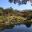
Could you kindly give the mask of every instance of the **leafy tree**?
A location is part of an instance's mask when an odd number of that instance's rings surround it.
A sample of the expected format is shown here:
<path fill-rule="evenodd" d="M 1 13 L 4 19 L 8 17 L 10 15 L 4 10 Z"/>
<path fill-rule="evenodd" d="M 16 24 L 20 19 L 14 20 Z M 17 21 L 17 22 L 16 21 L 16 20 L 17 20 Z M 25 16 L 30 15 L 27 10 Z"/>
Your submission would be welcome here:
<path fill-rule="evenodd" d="M 28 3 L 26 2 L 29 1 L 32 3 L 32 0 L 10 0 L 9 1 L 11 4 L 13 1 L 14 4 L 18 3 L 19 5 L 24 4 Z M 31 5 L 32 5 L 32 4 L 31 3 Z"/>
<path fill-rule="evenodd" d="M 3 9 L 4 8 L 0 7 L 0 17 L 3 13 Z"/>
<path fill-rule="evenodd" d="M 0 9 L 0 14 L 2 12 L 3 8 L 1 6 Z"/>

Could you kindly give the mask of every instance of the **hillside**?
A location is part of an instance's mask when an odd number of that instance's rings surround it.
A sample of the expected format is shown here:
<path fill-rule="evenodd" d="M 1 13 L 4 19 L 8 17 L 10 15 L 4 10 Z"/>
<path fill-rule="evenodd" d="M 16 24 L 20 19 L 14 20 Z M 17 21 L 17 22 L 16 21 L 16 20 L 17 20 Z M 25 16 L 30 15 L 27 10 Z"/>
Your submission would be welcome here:
<path fill-rule="evenodd" d="M 3 9 L 1 8 L 1 10 L 0 10 L 1 12 L 0 12 L 0 23 L 2 23 L 2 24 L 5 23 L 7 26 L 9 24 L 23 23 L 28 20 L 28 18 L 30 19 L 30 17 L 27 16 L 32 16 L 32 13 L 30 9 L 28 13 L 28 10 L 26 10 L 23 12 L 24 11 L 21 12 L 17 10 L 14 10 L 10 8 L 9 9 Z M 27 11 L 27 12 L 26 11 Z M 28 18 L 27 17 L 28 17 Z M 32 19 L 32 18 L 31 19 Z M 31 22 L 31 21 L 30 22 Z"/>

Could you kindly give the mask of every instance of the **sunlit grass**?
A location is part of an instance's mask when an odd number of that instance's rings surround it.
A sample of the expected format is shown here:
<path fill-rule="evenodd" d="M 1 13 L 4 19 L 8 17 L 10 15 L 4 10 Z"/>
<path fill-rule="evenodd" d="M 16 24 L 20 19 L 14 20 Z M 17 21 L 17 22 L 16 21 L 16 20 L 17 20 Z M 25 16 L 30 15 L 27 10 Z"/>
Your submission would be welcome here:
<path fill-rule="evenodd" d="M 0 19 L 3 19 L 3 16 L 0 16 Z"/>

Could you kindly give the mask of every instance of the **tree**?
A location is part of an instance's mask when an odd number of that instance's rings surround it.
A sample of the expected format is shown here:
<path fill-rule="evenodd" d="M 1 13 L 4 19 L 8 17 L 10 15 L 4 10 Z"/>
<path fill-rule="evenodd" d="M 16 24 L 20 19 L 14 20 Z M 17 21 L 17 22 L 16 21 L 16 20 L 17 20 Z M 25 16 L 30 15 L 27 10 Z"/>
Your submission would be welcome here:
<path fill-rule="evenodd" d="M 7 8 L 2 11 L 4 12 L 13 12 L 13 8 L 11 7 L 9 8 Z"/>
<path fill-rule="evenodd" d="M 3 9 L 4 8 L 0 7 L 0 13 L 2 13 Z"/>
<path fill-rule="evenodd" d="M 26 2 L 29 1 L 32 3 L 32 0 L 10 0 L 9 1 L 11 4 L 13 1 L 14 4 L 18 3 L 19 5 L 24 4 L 28 3 Z M 31 5 L 32 5 L 32 4 L 31 3 Z"/>
<path fill-rule="evenodd" d="M 4 8 L 0 7 L 0 17 L 3 13 L 3 9 Z"/>

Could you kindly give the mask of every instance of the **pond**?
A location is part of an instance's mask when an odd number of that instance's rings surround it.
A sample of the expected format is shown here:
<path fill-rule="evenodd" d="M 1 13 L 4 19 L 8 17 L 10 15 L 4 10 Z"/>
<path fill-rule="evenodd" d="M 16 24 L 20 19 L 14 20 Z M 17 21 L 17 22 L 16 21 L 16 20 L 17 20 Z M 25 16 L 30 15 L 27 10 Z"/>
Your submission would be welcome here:
<path fill-rule="evenodd" d="M 24 24 L 20 24 L 22 25 L 16 25 L 14 26 L 10 29 L 5 29 L 0 32 L 32 32 L 32 23 L 30 27 L 29 25 L 27 26 Z"/>

